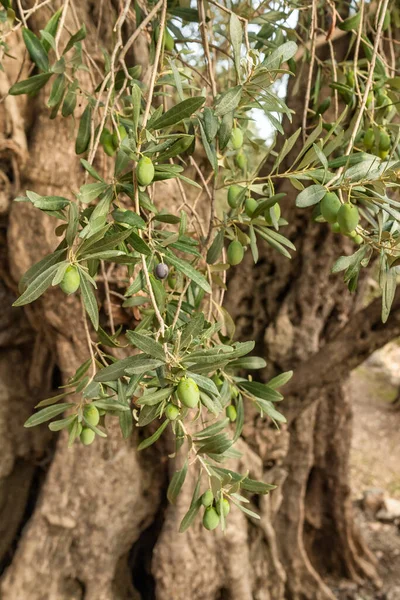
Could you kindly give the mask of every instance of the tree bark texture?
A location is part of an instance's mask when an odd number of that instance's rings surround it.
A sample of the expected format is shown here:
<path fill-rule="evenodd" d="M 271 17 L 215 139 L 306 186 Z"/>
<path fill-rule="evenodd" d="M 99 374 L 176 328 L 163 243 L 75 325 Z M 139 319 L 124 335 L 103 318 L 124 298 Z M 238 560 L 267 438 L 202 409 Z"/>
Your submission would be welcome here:
<path fill-rule="evenodd" d="M 329 275 L 334 258 L 351 249 L 351 243 L 330 233 L 328 227 L 311 222 L 309 211 L 298 212 L 294 207 L 295 192 L 286 182 L 275 190 L 288 192 L 282 211 L 290 224 L 286 231 L 298 249 L 292 262 L 263 246 L 257 267 L 247 252 L 245 261 L 230 277 L 227 305 L 236 321 L 239 339 L 256 339 L 257 353 L 269 362 L 264 377 L 281 370 L 295 369 L 294 381 L 288 385 L 283 408 L 289 423 L 279 432 L 248 407 L 241 449 L 244 455 L 238 467 L 279 486 L 270 496 L 250 499 L 262 517 L 257 523 L 234 509 L 230 515 L 226 534 L 206 532 L 198 523 L 184 535 L 176 532 L 191 496 L 193 482 L 188 479 L 176 506 L 167 506 L 165 494 L 170 476 L 179 465 L 165 459 L 169 444 L 159 444 L 139 454 L 135 450 L 139 433 L 126 443 L 110 421 L 110 435 L 88 448 L 78 444 L 68 450 L 64 435 L 48 434 L 46 427 L 24 430 L 22 425 L 39 399 L 71 375 L 88 354 L 79 299 L 53 289 L 27 309 L 9 309 L 21 274 L 55 247 L 54 222 L 27 204 L 11 204 L 11 199 L 29 188 L 41 194 L 69 195 L 83 183 L 84 172 L 74 152 L 72 120 L 49 120 L 42 95 L 35 99 L 9 97 L 0 106 L 0 169 L 3 174 L 1 191 L 1 293 L 3 311 L 0 323 L 0 428 L 3 442 L 0 465 L 0 556 L 3 572 L 0 582 L 0 595 L 3 600 L 253 600 L 326 600 L 335 598 L 324 581 L 327 575 L 340 575 L 359 581 L 367 577 L 379 583 L 373 558 L 353 525 L 348 464 L 351 435 L 351 403 L 342 386 L 351 369 L 400 332 L 400 299 L 396 299 L 390 328 L 380 326 L 378 302 L 364 308 L 345 289 L 340 277 Z M 102 4 L 100 31 L 105 44 L 111 28 L 105 26 L 116 16 L 111 4 L 86 1 L 77 6 L 78 18 L 88 26 L 87 50 L 98 53 L 96 30 Z M 8 61 L 6 73 L 0 73 L 1 94 L 16 80 L 21 65 L 26 76 L 30 67 L 18 34 L 12 42 L 17 61 Z M 301 89 L 288 103 L 297 111 L 292 131 L 301 123 L 304 93 Z M 296 147 L 286 161 L 288 167 L 296 152 Z M 34 28 L 44 28 L 39 16 Z"/>

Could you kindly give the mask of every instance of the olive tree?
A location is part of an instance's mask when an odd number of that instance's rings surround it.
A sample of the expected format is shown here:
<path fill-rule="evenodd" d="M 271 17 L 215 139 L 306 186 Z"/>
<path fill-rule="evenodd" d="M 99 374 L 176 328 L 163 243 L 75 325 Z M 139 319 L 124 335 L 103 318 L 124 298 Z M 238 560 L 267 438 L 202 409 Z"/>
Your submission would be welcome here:
<path fill-rule="evenodd" d="M 5 599 L 34 598 L 334 598 L 324 579 L 326 573 L 379 583 L 373 558 L 353 525 L 348 479 L 351 409 L 343 388 L 348 373 L 378 347 L 399 334 L 396 282 L 400 217 L 396 197 L 399 131 L 396 120 L 400 81 L 396 74 L 395 32 L 400 14 L 387 0 L 372 4 L 274 2 L 259 5 L 173 2 L 15 2 L 1 0 L 1 82 L 4 147 L 2 161 L 7 237 L 3 242 L 5 328 L 1 368 L 5 401 L 1 417 L 6 443 L 2 467 L 4 533 L 2 595 Z M 365 291 L 370 274 L 375 273 L 382 296 L 368 303 Z M 257 122 L 262 112 L 275 132 L 274 139 L 261 139 Z M 285 101 L 279 92 L 289 78 Z"/>

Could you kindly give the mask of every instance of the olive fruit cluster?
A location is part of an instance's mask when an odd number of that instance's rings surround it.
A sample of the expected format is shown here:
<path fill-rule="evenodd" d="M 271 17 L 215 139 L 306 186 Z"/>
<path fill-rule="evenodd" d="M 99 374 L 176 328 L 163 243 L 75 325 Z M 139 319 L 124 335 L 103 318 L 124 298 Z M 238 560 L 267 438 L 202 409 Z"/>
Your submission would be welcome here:
<path fill-rule="evenodd" d="M 184 407 L 192 409 L 198 406 L 200 399 L 200 392 L 197 383 L 191 378 L 184 377 L 179 382 L 176 391 L 176 395 L 178 399 Z M 172 402 L 168 402 L 164 412 L 165 416 L 171 421 L 175 421 L 180 415 L 180 410 L 178 406 Z"/>
<path fill-rule="evenodd" d="M 363 145 L 367 151 L 372 152 L 378 156 L 383 160 L 388 156 L 391 146 L 391 140 L 390 136 L 385 129 L 381 128 L 379 131 L 379 136 L 376 136 L 373 128 L 369 127 L 365 133 L 363 137 Z"/>
<path fill-rule="evenodd" d="M 100 142 L 105 152 L 109 156 L 113 156 L 117 150 L 121 142 L 127 137 L 127 133 L 123 125 L 118 125 L 118 132 L 111 133 L 108 128 L 104 128 L 100 138 Z"/>
<path fill-rule="evenodd" d="M 239 127 L 235 126 L 232 130 L 230 140 L 233 150 L 237 151 L 235 158 L 235 162 L 237 166 L 243 171 L 245 171 L 247 166 L 247 158 L 242 148 L 244 140 L 243 132 Z"/>
<path fill-rule="evenodd" d="M 234 211 L 240 211 L 244 208 L 244 213 L 250 218 L 252 218 L 258 206 L 258 201 L 250 196 L 245 197 L 246 193 L 246 188 L 237 184 L 233 184 L 229 186 L 227 194 L 227 201 L 230 208 Z M 239 240 L 234 240 L 228 245 L 227 256 L 228 263 L 232 266 L 235 266 L 241 263 L 243 259 L 245 249 Z M 276 203 L 272 206 L 264 211 L 264 218 L 267 225 L 273 226 L 273 215 L 275 221 L 278 222 L 281 216 L 281 209 L 279 204 Z"/>
<path fill-rule="evenodd" d="M 362 243 L 362 237 L 356 233 L 356 228 L 359 222 L 359 213 L 357 207 L 353 204 L 349 202 L 342 204 L 335 192 L 328 192 L 322 199 L 319 205 L 320 212 L 325 221 L 331 224 L 333 232 L 342 233 L 353 238 L 356 243 Z"/>
<path fill-rule="evenodd" d="M 78 433 L 81 443 L 87 446 L 92 444 L 95 438 L 95 431 L 89 426 L 96 427 L 99 423 L 100 417 L 100 413 L 96 406 L 92 404 L 87 404 L 83 410 L 83 425 L 79 422 L 78 429 Z"/>
<path fill-rule="evenodd" d="M 207 491 L 203 493 L 201 500 L 202 504 L 205 508 L 203 516 L 203 525 L 206 529 L 210 531 L 216 529 L 220 521 L 221 513 L 221 503 L 219 500 L 215 500 L 212 490 L 208 489 Z M 229 502 L 227 498 L 222 498 L 222 508 L 223 516 L 226 518 L 230 511 L 230 506 Z"/>

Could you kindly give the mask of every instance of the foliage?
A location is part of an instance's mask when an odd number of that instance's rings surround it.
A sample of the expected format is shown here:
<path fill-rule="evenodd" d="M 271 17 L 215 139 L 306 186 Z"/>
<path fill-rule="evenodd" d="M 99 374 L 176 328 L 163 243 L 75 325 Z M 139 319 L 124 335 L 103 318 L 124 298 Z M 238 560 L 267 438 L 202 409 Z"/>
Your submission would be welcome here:
<path fill-rule="evenodd" d="M 79 439 L 85 446 L 106 435 L 104 416 L 117 417 L 124 438 L 131 436 L 134 426 L 153 426 L 137 449 L 144 450 L 168 432 L 175 437 L 175 455 L 185 453 L 184 465 L 171 479 L 167 498 L 174 503 L 190 469 L 198 470 L 198 478 L 191 504 L 179 528 L 186 531 L 203 505 L 205 528 L 225 527 L 230 502 L 255 519 L 257 515 L 246 507 L 244 492 L 265 494 L 275 487 L 222 467 L 223 461 L 241 456 L 234 444 L 242 434 L 245 402 L 278 425 L 286 420 L 276 407 L 282 396 L 278 389 L 290 379 L 291 371 L 262 384 L 244 373 L 266 367 L 264 359 L 253 356 L 254 342 L 234 342 L 234 323 L 222 304 L 228 267 L 240 264 L 247 249 L 257 263 L 260 241 L 289 259 L 296 248 L 280 231 L 288 223 L 281 215 L 282 194 L 275 193 L 276 183 L 286 178 L 296 191 L 296 206 L 313 209 L 311 218 L 352 239 L 361 246 L 352 256 L 340 257 L 332 271 L 343 271 L 350 290 L 355 291 L 359 274 L 377 249 L 380 263 L 379 282 L 383 292 L 382 319 L 387 320 L 395 290 L 399 235 L 399 202 L 390 196 L 397 187 L 399 126 L 395 121 L 400 90 L 400 79 L 388 72 L 385 59 L 378 52 L 388 1 L 382 0 L 380 17 L 373 21 L 360 11 L 339 23 L 360 53 L 335 67 L 334 80 L 328 63 L 316 62 L 313 37 L 310 51 L 300 54 L 296 40 L 304 44 L 303 31 L 315 32 L 320 15 L 318 1 L 302 17 L 296 31 L 286 25 L 286 17 L 297 6 L 284 3 L 276 9 L 234 11 L 216 2 L 199 0 L 198 7 L 162 1 L 155 5 L 148 1 L 147 14 L 136 7 L 136 31 L 146 30 L 150 37 L 151 76 L 144 85 L 140 66 L 128 67 L 125 58 L 131 42 L 121 40 L 130 2 L 126 2 L 114 27 L 117 41 L 110 54 L 104 49 L 104 71 L 90 90 L 86 73 L 93 68 L 83 46 L 87 33 L 84 25 L 67 39 L 62 29 L 69 3 L 53 14 L 39 35 L 23 25 L 22 36 L 36 72 L 11 86 L 9 94 L 34 96 L 44 88 L 50 118 L 79 119 L 74 146 L 85 173 L 85 182 L 68 197 L 42 196 L 29 190 L 17 202 L 28 202 L 59 222 L 55 230 L 61 241 L 54 252 L 29 269 L 22 278 L 16 307 L 31 303 L 55 285 L 68 294 L 78 293 L 97 336 L 94 342 L 84 316 L 90 358 L 80 366 L 59 395 L 42 401 L 24 426 L 31 427 L 49 421 L 51 431 L 67 430 L 69 446 Z M 305 119 L 312 131 L 300 128 L 275 149 L 275 141 L 267 150 L 252 137 L 252 109 L 261 109 L 279 134 L 285 135 L 285 125 L 294 115 L 276 92 L 275 82 L 299 68 L 301 60 L 317 70 L 315 89 L 308 84 Z M 106 331 L 96 292 L 99 281 L 110 296 L 105 264 L 118 267 L 125 287 L 123 306 L 134 309 L 138 323 L 135 329 Z M 182 199 L 181 210 L 173 213 L 159 207 L 156 182 L 175 179 Z M 191 24 L 201 28 L 202 39 L 195 67 L 186 61 L 189 50 L 184 36 Z M 207 228 L 188 196 L 191 188 L 208 199 L 210 216 Z M 22 28 L 10 3 L 2 2 L 1 20 L 3 31 Z M 221 218 L 215 212 L 216 193 L 226 189 L 228 205 Z M 103 177 L 97 166 L 99 155 L 114 163 L 112 178 Z M 195 150 L 205 153 L 211 172 L 203 176 L 197 164 Z M 222 48 L 216 72 L 210 59 L 210 39 Z M 253 165 L 246 158 L 253 151 L 265 153 L 260 163 Z M 279 171 L 286 157 L 292 156 L 290 169 Z M 188 166 L 200 175 L 196 180 L 189 176 Z M 119 349 L 125 350 L 125 358 L 116 358 Z M 303 135 L 301 150 L 293 155 Z M 339 101 L 346 105 L 339 115 Z M 8 52 L 4 36 L 3 51 Z"/>

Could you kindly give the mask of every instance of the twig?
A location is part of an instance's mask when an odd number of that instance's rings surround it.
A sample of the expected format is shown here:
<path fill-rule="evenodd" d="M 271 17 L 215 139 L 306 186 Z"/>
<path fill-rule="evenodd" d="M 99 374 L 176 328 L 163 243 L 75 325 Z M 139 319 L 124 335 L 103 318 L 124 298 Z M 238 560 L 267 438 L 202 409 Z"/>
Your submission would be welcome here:
<path fill-rule="evenodd" d="M 302 123 L 302 132 L 303 142 L 305 145 L 306 137 L 306 130 L 308 113 L 311 91 L 312 79 L 315 60 L 315 35 L 317 15 L 317 11 L 316 0 L 312 0 L 312 4 L 311 27 L 311 34 L 310 32 L 311 42 L 311 55 L 308 76 L 306 91 L 305 100 Z"/>
<path fill-rule="evenodd" d="M 101 266 L 101 270 L 103 278 L 105 290 L 106 299 L 108 308 L 108 313 L 110 324 L 110 328 L 113 336 L 115 333 L 114 320 L 113 318 L 111 301 L 110 294 L 109 284 L 107 276 L 105 270 L 104 262 L 102 259 L 100 262 Z"/>
<path fill-rule="evenodd" d="M 212 94 L 214 98 L 217 94 L 217 89 L 212 67 L 212 62 L 209 48 L 207 32 L 206 27 L 206 18 L 204 4 L 204 0 L 198 0 L 198 7 L 200 22 L 201 35 L 202 35 L 204 51 L 206 59 L 209 77 L 211 84 Z"/>
<path fill-rule="evenodd" d="M 58 47 L 59 43 L 64 26 L 69 5 L 69 0 L 65 0 L 62 13 L 60 19 L 58 26 L 57 32 L 55 38 L 55 51 L 58 61 L 60 58 Z"/>
<path fill-rule="evenodd" d="M 123 62 L 126 54 L 132 45 L 139 35 L 159 10 L 163 4 L 164 0 L 159 0 L 159 1 L 147 16 L 140 24 L 132 34 L 128 40 L 125 44 L 119 58 L 119 62 Z"/>

